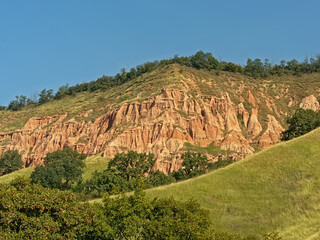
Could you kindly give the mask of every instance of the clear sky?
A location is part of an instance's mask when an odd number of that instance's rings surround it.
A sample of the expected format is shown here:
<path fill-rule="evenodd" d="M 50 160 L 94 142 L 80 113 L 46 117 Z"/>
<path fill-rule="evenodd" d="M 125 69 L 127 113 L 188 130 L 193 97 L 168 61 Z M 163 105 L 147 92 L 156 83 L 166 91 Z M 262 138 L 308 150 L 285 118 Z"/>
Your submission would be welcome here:
<path fill-rule="evenodd" d="M 6 105 L 18 95 L 25 95 L 29 97 L 45 88 L 57 90 L 58 87 L 67 83 L 70 85 L 95 80 L 102 75 L 114 75 L 123 67 L 127 69 L 145 62 L 172 57 L 176 54 L 183 56 L 189 56 L 200 50 L 212 53 L 218 59 L 244 64 L 248 58 L 269 59 L 274 63 L 295 58 L 300 61 L 320 53 L 320 20 L 319 16 L 320 4 L 319 0 L 194 0 L 53 0 L 0 0 L 0 105 Z"/>

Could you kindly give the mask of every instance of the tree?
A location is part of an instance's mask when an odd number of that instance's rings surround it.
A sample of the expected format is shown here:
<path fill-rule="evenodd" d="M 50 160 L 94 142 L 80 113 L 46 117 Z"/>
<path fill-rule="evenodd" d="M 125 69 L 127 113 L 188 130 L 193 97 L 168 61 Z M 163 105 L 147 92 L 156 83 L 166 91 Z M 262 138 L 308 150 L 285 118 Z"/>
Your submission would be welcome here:
<path fill-rule="evenodd" d="M 320 117 L 319 113 L 317 113 L 310 109 L 304 110 L 306 109 L 298 108 L 294 114 L 291 118 L 287 118 L 287 122 L 289 125 L 288 129 L 281 133 L 281 140 L 284 141 L 289 140 L 307 133 L 320 126 Z"/>
<path fill-rule="evenodd" d="M 22 107 L 26 106 L 27 102 L 27 97 L 22 95 L 18 96 L 16 96 L 16 99 L 11 101 L 10 102 L 8 106 L 8 110 L 17 111 L 21 109 Z"/>
<path fill-rule="evenodd" d="M 231 62 L 220 62 L 219 66 L 219 70 L 231 72 L 237 72 L 241 73 L 242 71 L 242 67 L 239 65 L 235 64 Z"/>
<path fill-rule="evenodd" d="M 91 178 L 86 181 L 83 185 L 83 190 L 85 194 L 89 194 L 93 197 L 101 197 L 102 192 L 103 193 L 116 194 L 120 192 L 125 191 L 131 190 L 133 189 L 129 189 L 128 182 L 121 176 L 114 171 L 116 170 L 111 169 L 107 169 L 102 172 L 95 172 L 93 173 Z"/>
<path fill-rule="evenodd" d="M 63 189 L 70 189 L 71 185 L 81 177 L 84 164 L 83 159 L 85 159 L 85 155 L 72 150 L 73 149 L 65 148 L 67 149 L 60 150 L 50 153 L 45 157 L 44 162 L 44 166 L 37 166 L 31 176 L 32 182 L 40 184 L 45 187 Z"/>
<path fill-rule="evenodd" d="M 134 178 L 138 178 L 138 177 L 147 173 L 150 173 L 151 169 L 154 165 L 155 161 L 154 156 L 153 154 L 139 153 L 138 153 L 134 151 L 130 151 L 127 153 L 120 153 L 116 154 L 114 158 L 109 162 L 108 169 L 113 169 L 117 171 L 126 181 L 129 181 Z"/>
<path fill-rule="evenodd" d="M 208 211 L 201 209 L 197 202 L 190 200 L 186 202 L 182 202 L 169 198 L 157 198 L 151 199 L 146 197 L 144 192 L 137 190 L 133 195 L 129 196 L 113 197 L 115 198 L 106 197 L 104 200 L 104 210 L 105 222 L 112 227 L 112 239 L 198 239 L 213 239 L 213 232 L 209 216 Z"/>
<path fill-rule="evenodd" d="M 175 182 L 175 178 L 171 175 L 167 175 L 162 172 L 158 170 L 149 175 L 147 181 L 148 179 L 148 184 L 153 187 L 155 186 L 159 186 L 172 183 Z"/>
<path fill-rule="evenodd" d="M 103 223 L 98 222 L 99 218 L 100 205 L 91 205 L 87 203 L 81 203 L 77 201 L 74 195 L 67 192 L 60 191 L 56 189 L 48 189 L 36 184 L 31 184 L 29 179 L 19 178 L 8 184 L 0 184 L 0 239 L 107 239 L 108 229 L 104 227 Z"/>
<path fill-rule="evenodd" d="M 22 168 L 24 164 L 21 158 L 21 156 L 17 150 L 9 150 L 5 152 L 0 156 L 0 176 L 6 174 L 7 174 L 20 169 Z"/>
<path fill-rule="evenodd" d="M 190 151 L 186 152 L 180 157 L 183 159 L 182 166 L 182 170 L 188 178 L 194 176 L 199 175 L 205 172 L 209 165 L 209 163 L 206 156 L 200 153 L 192 152 L 188 152 Z"/>
<path fill-rule="evenodd" d="M 64 85 L 60 87 L 59 88 L 54 97 L 56 99 L 60 99 L 67 95 L 67 92 L 69 88 L 67 83 L 66 85 Z"/>
<path fill-rule="evenodd" d="M 39 96 L 39 100 L 38 100 L 40 104 L 46 103 L 47 102 L 54 97 L 53 92 L 53 90 L 51 89 L 48 90 L 44 89 L 40 92 Z"/>
<path fill-rule="evenodd" d="M 217 69 L 219 63 L 218 60 L 213 57 L 211 53 L 205 53 L 202 51 L 198 51 L 196 54 L 190 57 L 190 62 L 191 66 L 197 69 L 203 69 L 203 68 L 208 70 Z"/>
<path fill-rule="evenodd" d="M 255 78 L 260 77 L 266 77 L 266 73 L 264 65 L 260 59 L 250 60 L 252 59 L 248 58 L 247 63 L 247 64 L 244 69 L 244 74 Z M 267 66 L 268 65 L 268 61 L 266 61 Z"/>

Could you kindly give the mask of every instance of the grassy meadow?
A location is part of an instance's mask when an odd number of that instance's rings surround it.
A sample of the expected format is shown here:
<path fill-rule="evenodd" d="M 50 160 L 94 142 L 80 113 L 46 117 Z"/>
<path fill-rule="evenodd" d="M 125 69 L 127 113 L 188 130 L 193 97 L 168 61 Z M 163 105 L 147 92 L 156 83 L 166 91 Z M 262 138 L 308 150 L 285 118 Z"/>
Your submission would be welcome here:
<path fill-rule="evenodd" d="M 245 235 L 263 232 L 278 231 L 284 239 L 320 239 L 320 233 L 319 229 L 320 223 L 320 128 L 306 135 L 288 142 L 281 143 L 227 167 L 193 179 L 169 185 L 147 190 L 147 195 L 151 197 L 172 197 L 179 200 L 196 199 L 204 208 L 209 210 L 214 226 L 216 230 L 240 233 Z"/>

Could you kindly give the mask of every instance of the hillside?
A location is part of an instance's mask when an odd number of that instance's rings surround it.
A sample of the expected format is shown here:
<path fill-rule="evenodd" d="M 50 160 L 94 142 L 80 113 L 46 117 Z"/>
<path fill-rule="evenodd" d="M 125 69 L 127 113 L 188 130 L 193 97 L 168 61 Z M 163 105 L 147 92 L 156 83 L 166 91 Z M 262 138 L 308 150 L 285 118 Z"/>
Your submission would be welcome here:
<path fill-rule="evenodd" d="M 149 196 L 173 197 L 177 199 L 187 199 L 192 198 L 200 202 L 202 207 L 210 210 L 211 218 L 216 230 L 242 233 L 246 235 L 262 232 L 279 231 L 283 239 L 320 239 L 319 229 L 320 221 L 320 160 L 320 129 L 317 129 L 308 134 L 288 142 L 284 142 L 265 150 L 227 167 L 199 177 L 194 179 L 153 189 L 146 191 Z"/>
<path fill-rule="evenodd" d="M 318 96 L 319 98 L 320 75 L 316 73 L 299 76 L 286 75 L 281 77 L 272 76 L 265 79 L 256 79 L 236 73 L 201 70 L 175 64 L 157 68 L 121 85 L 113 87 L 106 91 L 85 92 L 55 100 L 39 106 L 28 106 L 19 111 L 0 111 L 0 153 L 9 149 L 17 149 L 22 153 L 25 166 L 34 166 L 40 164 L 47 153 L 66 147 L 70 147 L 91 156 L 100 153 L 105 157 L 110 157 L 119 152 L 130 150 L 153 153 L 157 156 L 156 168 L 168 172 L 181 167 L 180 155 L 183 151 L 193 148 L 215 154 L 211 159 L 217 158 L 217 154 L 231 155 L 238 160 L 262 148 L 266 148 L 278 142 L 285 125 L 285 116 L 291 115 L 297 107 L 319 109 Z"/>
<path fill-rule="evenodd" d="M 102 157 L 98 155 L 94 155 L 94 156 L 89 157 L 84 160 L 85 165 L 82 176 L 83 180 L 86 180 L 90 178 L 95 171 L 101 171 L 107 168 L 108 164 L 108 159 Z M 7 183 L 13 180 L 18 177 L 25 177 L 29 178 L 31 175 L 34 169 L 34 167 L 29 167 L 27 168 L 21 169 L 11 173 L 1 176 L 0 177 L 0 183 Z"/>

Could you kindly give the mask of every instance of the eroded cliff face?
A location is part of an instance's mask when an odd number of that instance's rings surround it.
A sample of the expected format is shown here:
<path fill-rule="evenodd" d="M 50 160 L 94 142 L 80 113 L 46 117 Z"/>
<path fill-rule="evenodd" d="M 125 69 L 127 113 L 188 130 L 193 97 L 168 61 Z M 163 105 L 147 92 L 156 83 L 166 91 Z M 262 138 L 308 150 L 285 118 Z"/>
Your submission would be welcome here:
<path fill-rule="evenodd" d="M 116 153 L 131 150 L 154 153 L 157 159 L 155 168 L 167 172 L 181 168 L 181 162 L 180 157 L 184 150 L 184 144 L 187 142 L 204 147 L 212 144 L 230 152 L 235 158 L 240 159 L 253 153 L 255 149 L 250 145 L 254 144 L 262 148 L 268 147 L 280 141 L 280 134 L 284 129 L 273 115 L 268 114 L 267 128 L 264 132 L 258 119 L 259 113 L 254 96 L 249 90 L 246 95 L 253 107 L 249 112 L 242 103 L 234 104 L 227 93 L 223 93 L 222 97 L 204 96 L 195 99 L 184 90 L 172 89 L 164 89 L 160 95 L 141 101 L 135 101 L 128 103 L 124 103 L 117 108 L 102 115 L 93 122 L 77 121 L 73 119 L 66 121 L 67 114 L 59 116 L 52 116 L 40 118 L 31 118 L 21 130 L 0 133 L 0 153 L 10 149 L 18 149 L 22 155 L 26 166 L 41 164 L 47 153 L 67 147 L 74 149 L 89 156 L 100 153 L 107 157 L 113 157 Z M 83 114 L 90 114 L 91 111 Z"/>

